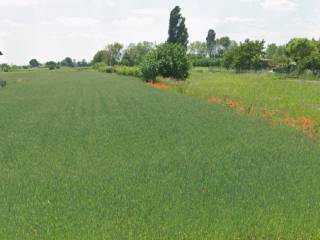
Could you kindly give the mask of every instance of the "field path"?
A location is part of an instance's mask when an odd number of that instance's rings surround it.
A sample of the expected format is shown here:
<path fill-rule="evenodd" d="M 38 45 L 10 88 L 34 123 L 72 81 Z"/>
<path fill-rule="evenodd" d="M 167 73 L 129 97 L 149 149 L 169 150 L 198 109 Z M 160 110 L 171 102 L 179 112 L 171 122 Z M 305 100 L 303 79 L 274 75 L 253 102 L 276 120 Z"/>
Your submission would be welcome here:
<path fill-rule="evenodd" d="M 229 109 L 212 105 L 192 97 L 159 90 L 146 86 L 139 79 L 86 71 L 62 70 L 0 74 L 0 77 L 8 81 L 7 87 L 0 92 L 0 239 L 204 239 L 251 239 L 255 237 L 269 239 L 315 239 L 319 236 L 320 202 L 320 150 L 318 145 L 295 131 L 284 127 L 273 128 L 266 122 L 247 116 L 241 116 Z"/>

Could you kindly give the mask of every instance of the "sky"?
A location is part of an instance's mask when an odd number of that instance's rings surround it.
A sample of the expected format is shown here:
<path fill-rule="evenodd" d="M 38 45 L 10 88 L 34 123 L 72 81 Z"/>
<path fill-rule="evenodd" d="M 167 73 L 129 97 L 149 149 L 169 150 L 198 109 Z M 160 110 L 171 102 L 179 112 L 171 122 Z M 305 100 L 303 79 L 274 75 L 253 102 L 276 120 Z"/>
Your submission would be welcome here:
<path fill-rule="evenodd" d="M 69 56 L 75 59 L 84 59 L 91 60 L 95 52 L 116 41 L 127 45 L 132 42 L 147 41 L 159 43 L 164 42 L 167 38 L 169 16 L 171 9 L 178 4 L 182 9 L 182 13 L 185 17 L 191 41 L 205 41 L 208 29 L 213 28 L 216 32 L 218 37 L 227 36 L 237 41 L 242 41 L 247 38 L 256 39 L 264 39 L 268 43 L 284 44 L 294 37 L 304 37 L 320 39 L 320 0 L 196 0 L 133 0 L 22 0 L 0 0 L 0 49 L 5 55 L 0 57 L 0 62 L 6 62 L 10 64 L 27 65 L 30 59 L 35 58 L 42 62 L 53 60 L 57 61 Z"/>

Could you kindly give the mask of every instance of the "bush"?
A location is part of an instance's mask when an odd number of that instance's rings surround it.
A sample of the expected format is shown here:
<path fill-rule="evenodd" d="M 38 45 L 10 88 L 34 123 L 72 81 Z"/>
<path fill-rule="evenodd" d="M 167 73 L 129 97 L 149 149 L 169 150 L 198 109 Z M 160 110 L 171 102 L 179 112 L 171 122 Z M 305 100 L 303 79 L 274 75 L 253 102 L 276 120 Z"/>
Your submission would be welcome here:
<path fill-rule="evenodd" d="M 5 80 L 1 80 L 0 78 L 0 88 L 2 88 L 6 86 L 6 81 Z"/>
<path fill-rule="evenodd" d="M 273 68 L 272 71 L 276 73 L 285 74 L 298 75 L 299 73 L 296 65 L 290 64 L 287 65 L 289 66 L 277 67 Z"/>
<path fill-rule="evenodd" d="M 157 49 L 157 60 L 159 68 L 159 74 L 164 77 L 175 78 L 173 79 L 181 80 L 185 80 L 189 76 L 190 64 L 188 59 L 187 52 L 186 48 L 180 45 L 180 44 L 164 43 L 166 44 L 159 45 Z"/>
<path fill-rule="evenodd" d="M 100 72 L 109 73 L 113 73 L 121 75 L 138 77 L 142 77 L 142 74 L 139 68 L 137 67 L 116 66 L 112 67 L 113 66 L 108 66 L 104 63 L 97 63 L 92 67 L 96 70 Z"/>
<path fill-rule="evenodd" d="M 7 64 L 2 64 L 1 63 L 0 68 L 3 72 L 7 72 L 11 71 L 11 67 Z"/>
<path fill-rule="evenodd" d="M 114 71 L 116 74 L 128 76 L 138 77 L 142 77 L 142 73 L 140 69 L 137 67 L 131 67 L 121 66 L 117 66 L 119 67 L 114 67 Z"/>
<path fill-rule="evenodd" d="M 50 69 L 48 70 L 53 70 L 57 68 L 58 68 L 58 64 L 57 63 L 53 61 L 50 61 L 46 63 L 46 67 Z"/>
<path fill-rule="evenodd" d="M 189 58 L 191 62 L 194 67 L 220 67 L 221 65 L 221 60 L 219 58 L 215 58 L 199 57 L 189 56 Z"/>
<path fill-rule="evenodd" d="M 102 70 L 104 71 L 102 72 L 110 73 L 114 73 L 115 71 L 115 69 L 111 66 L 105 66 Z"/>
<path fill-rule="evenodd" d="M 94 69 L 100 72 L 106 72 L 108 67 L 106 64 L 107 63 L 101 62 L 97 63 L 95 63 L 93 67 Z"/>
<path fill-rule="evenodd" d="M 140 66 L 140 71 L 141 69 L 142 76 L 145 81 L 154 81 L 158 75 L 159 73 L 159 65 L 157 57 L 157 53 L 154 49 L 154 51 L 149 52 L 145 57 Z"/>

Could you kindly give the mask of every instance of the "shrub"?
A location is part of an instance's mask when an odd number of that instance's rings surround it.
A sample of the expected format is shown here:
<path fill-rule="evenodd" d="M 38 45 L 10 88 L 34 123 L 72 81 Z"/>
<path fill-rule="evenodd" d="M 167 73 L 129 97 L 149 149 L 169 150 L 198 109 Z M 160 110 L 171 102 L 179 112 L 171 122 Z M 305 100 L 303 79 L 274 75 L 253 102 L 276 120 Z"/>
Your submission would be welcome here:
<path fill-rule="evenodd" d="M 117 66 L 119 67 L 114 67 L 114 70 L 116 74 L 127 76 L 129 75 L 129 69 L 128 71 L 127 67 L 121 66 Z"/>
<path fill-rule="evenodd" d="M 142 77 L 142 74 L 139 68 L 137 67 L 129 67 L 123 66 L 119 66 L 114 68 L 115 73 L 122 75 L 128 76 L 141 77 Z"/>
<path fill-rule="evenodd" d="M 108 66 L 104 63 L 97 63 L 92 67 L 96 70 L 100 72 L 111 73 L 113 73 L 121 75 L 138 77 L 142 77 L 142 74 L 139 68 L 137 67 L 116 66 L 112 67 L 113 66 Z"/>
<path fill-rule="evenodd" d="M 141 73 L 144 80 L 147 81 L 154 81 L 158 75 L 159 73 L 159 65 L 157 55 L 157 51 L 153 50 L 146 55 L 140 66 Z"/>
<path fill-rule="evenodd" d="M 8 64 L 2 64 L 1 63 L 0 68 L 3 72 L 8 72 L 12 69 L 11 68 Z"/>
<path fill-rule="evenodd" d="M 116 70 L 112 67 L 110 66 L 106 66 L 102 68 L 102 71 L 108 73 L 114 73 L 115 71 Z"/>
<path fill-rule="evenodd" d="M 199 57 L 190 56 L 189 57 L 189 58 L 191 62 L 194 67 L 220 67 L 221 65 L 221 60 L 218 58 Z"/>
<path fill-rule="evenodd" d="M 97 63 L 95 63 L 93 67 L 94 69 L 100 72 L 106 72 L 106 71 L 108 67 L 106 64 L 107 63 L 101 62 Z"/>
<path fill-rule="evenodd" d="M 50 61 L 46 63 L 46 67 L 50 69 L 48 70 L 53 70 L 57 68 L 58 68 L 58 64 L 57 63 L 53 61 Z"/>
<path fill-rule="evenodd" d="M 2 88 L 6 86 L 6 81 L 5 80 L 1 80 L 0 78 L 0 88 Z"/>
<path fill-rule="evenodd" d="M 190 65 L 187 54 L 187 49 L 181 45 L 180 44 L 164 43 L 166 44 L 159 45 L 157 49 L 157 60 L 159 67 L 159 74 L 163 76 L 164 77 L 168 77 L 173 78 L 179 80 L 185 80 L 189 75 Z"/>

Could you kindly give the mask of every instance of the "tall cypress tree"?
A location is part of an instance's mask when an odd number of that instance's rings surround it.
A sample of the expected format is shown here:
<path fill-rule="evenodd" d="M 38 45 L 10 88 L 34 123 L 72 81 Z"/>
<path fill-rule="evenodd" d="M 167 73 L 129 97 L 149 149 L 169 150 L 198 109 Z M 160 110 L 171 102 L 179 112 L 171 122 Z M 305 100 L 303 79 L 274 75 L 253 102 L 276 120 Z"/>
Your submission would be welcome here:
<path fill-rule="evenodd" d="M 214 56 L 215 48 L 216 33 L 215 32 L 213 29 L 211 29 L 208 31 L 208 35 L 206 39 L 207 43 L 208 54 L 210 58 Z"/>
<path fill-rule="evenodd" d="M 168 30 L 169 36 L 167 42 L 170 43 L 180 44 L 185 47 L 189 46 L 188 45 L 188 37 L 189 39 L 188 31 L 185 24 L 185 19 L 182 15 L 181 12 L 181 8 L 177 5 L 171 12 L 170 17 L 169 28 L 169 32 Z"/>

